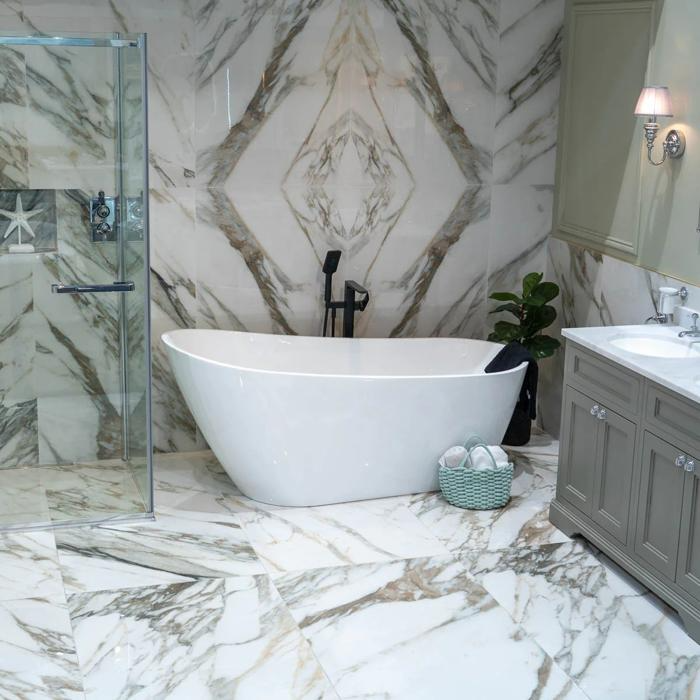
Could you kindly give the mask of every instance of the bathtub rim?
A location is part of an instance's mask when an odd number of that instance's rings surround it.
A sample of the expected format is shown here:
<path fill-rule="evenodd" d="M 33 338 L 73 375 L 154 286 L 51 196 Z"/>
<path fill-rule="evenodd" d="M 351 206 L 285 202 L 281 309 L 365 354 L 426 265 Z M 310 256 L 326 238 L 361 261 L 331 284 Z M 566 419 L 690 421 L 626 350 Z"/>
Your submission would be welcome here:
<path fill-rule="evenodd" d="M 432 340 L 462 342 L 476 342 L 503 347 L 502 344 L 486 340 L 463 338 L 402 338 L 398 339 L 384 338 L 323 338 L 316 336 L 289 336 L 278 334 L 272 334 L 216 329 L 175 329 L 161 334 L 160 338 L 162 343 L 174 351 L 203 362 L 214 366 L 264 375 L 329 379 L 370 380 L 430 380 L 455 379 L 487 376 L 491 375 L 500 376 L 522 372 L 524 374 L 528 363 L 525 361 L 511 369 L 490 373 L 482 371 L 464 373 L 438 374 L 341 374 L 322 372 L 305 372 L 281 370 L 273 370 L 221 362 L 186 350 L 176 344 L 172 339 L 173 335 L 202 331 L 213 331 L 220 333 L 243 335 L 270 336 L 281 338 L 309 338 L 328 341 L 339 340 L 369 341 L 374 340 L 393 340 L 406 342 L 424 340 Z"/>

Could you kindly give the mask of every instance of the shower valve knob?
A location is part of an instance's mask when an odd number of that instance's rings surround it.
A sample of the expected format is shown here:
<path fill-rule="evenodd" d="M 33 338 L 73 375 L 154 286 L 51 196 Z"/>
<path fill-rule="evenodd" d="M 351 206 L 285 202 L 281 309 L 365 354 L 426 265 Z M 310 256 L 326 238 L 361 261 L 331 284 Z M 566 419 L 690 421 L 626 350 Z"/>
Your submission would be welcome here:
<path fill-rule="evenodd" d="M 111 209 L 105 204 L 99 204 L 96 209 L 95 212 L 98 217 L 104 219 L 108 217 L 111 213 Z"/>

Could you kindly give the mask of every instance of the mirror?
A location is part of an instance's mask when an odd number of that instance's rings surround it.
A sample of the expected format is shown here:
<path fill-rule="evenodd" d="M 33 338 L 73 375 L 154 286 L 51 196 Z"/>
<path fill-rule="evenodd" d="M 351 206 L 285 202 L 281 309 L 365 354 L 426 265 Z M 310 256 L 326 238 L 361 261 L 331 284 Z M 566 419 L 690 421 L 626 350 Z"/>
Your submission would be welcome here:
<path fill-rule="evenodd" d="M 553 235 L 585 248 L 593 249 L 695 285 L 700 284 L 700 188 L 697 184 L 700 173 L 700 74 L 696 68 L 700 63 L 700 3 L 695 0 L 568 0 L 563 55 L 555 212 Z M 652 117 L 634 114 L 644 86 L 667 86 L 673 108 L 660 107 L 656 121 L 659 125 L 652 152 L 654 162 L 662 161 L 666 136 L 675 129 L 686 139 L 683 155 L 655 165 L 649 161 L 644 126 Z M 672 111 L 673 116 L 660 116 Z"/>

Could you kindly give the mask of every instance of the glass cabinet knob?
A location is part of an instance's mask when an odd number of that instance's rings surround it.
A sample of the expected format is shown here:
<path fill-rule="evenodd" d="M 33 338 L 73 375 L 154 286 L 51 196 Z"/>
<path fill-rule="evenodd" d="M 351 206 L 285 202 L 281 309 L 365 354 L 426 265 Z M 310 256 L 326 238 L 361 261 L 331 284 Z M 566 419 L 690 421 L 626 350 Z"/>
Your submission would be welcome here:
<path fill-rule="evenodd" d="M 690 459 L 685 462 L 684 468 L 686 472 L 690 473 L 694 473 L 695 471 L 695 465 L 696 467 L 694 460 Z"/>
<path fill-rule="evenodd" d="M 682 454 L 676 457 L 675 464 L 678 467 L 683 467 L 685 466 L 687 461 L 687 457 Z"/>
<path fill-rule="evenodd" d="M 600 409 L 596 417 L 600 420 L 606 420 L 607 416 L 607 411 L 604 409 Z"/>
<path fill-rule="evenodd" d="M 599 416 L 600 408 L 600 406 L 596 404 L 591 408 L 590 412 L 592 416 L 597 417 Z"/>

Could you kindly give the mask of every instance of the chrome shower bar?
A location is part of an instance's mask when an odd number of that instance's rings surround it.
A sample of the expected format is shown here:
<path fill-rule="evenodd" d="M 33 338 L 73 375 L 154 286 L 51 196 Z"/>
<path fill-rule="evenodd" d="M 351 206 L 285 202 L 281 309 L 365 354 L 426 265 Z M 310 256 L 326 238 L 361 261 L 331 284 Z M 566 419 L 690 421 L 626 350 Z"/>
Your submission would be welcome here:
<path fill-rule="evenodd" d="M 133 291 L 135 289 L 135 285 L 133 281 L 127 281 L 121 282 L 117 281 L 111 284 L 79 285 L 74 285 L 52 284 L 52 292 L 58 294 L 71 294 L 94 293 L 119 292 L 121 293 Z"/>
<path fill-rule="evenodd" d="M 56 37 L 35 35 L 36 36 L 0 36 L 0 45 L 29 45 L 52 46 L 100 47 L 113 48 L 140 47 L 140 40 L 133 39 L 107 38 L 60 37 Z"/>

